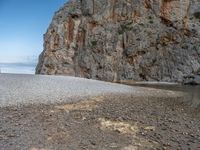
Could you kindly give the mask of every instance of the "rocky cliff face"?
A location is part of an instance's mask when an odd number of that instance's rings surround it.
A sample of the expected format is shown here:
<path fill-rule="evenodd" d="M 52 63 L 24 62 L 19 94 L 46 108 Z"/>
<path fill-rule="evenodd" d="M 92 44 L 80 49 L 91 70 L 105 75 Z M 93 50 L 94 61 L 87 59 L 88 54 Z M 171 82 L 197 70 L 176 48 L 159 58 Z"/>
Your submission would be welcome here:
<path fill-rule="evenodd" d="M 67 75 L 83 77 L 115 82 L 115 81 L 132 80 L 165 81 L 175 81 L 182 82 L 184 76 L 194 74 L 200 72 L 200 0 L 75 0 L 67 3 L 56 13 L 44 37 L 44 50 L 40 56 L 38 65 L 36 69 L 36 74 L 50 74 Z"/>

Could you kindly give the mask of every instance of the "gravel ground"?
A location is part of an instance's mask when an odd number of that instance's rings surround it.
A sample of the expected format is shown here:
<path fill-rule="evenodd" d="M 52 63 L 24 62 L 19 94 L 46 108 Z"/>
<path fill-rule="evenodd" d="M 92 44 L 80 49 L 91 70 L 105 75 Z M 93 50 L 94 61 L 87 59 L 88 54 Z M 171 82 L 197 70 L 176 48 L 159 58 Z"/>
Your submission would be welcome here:
<path fill-rule="evenodd" d="M 196 150 L 200 149 L 200 119 L 197 115 L 193 115 L 188 111 L 189 109 L 180 103 L 181 98 L 171 98 L 136 97 L 133 95 L 122 94 L 118 95 L 99 96 L 74 103 L 64 103 L 47 105 L 41 104 L 17 107 L 15 106 L 0 108 L 0 149 L 3 150 L 155 150 Z"/>
<path fill-rule="evenodd" d="M 94 150 L 150 150 L 154 149 L 163 150 L 196 150 L 200 149 L 200 123 L 199 112 L 192 109 L 184 103 L 184 94 L 176 92 L 146 88 L 134 87 L 91 80 L 69 77 L 63 77 L 24 75 L 0 74 L 0 79 L 0 144 L 0 150 Z"/>
<path fill-rule="evenodd" d="M 80 78 L 61 76 L 32 75 L 10 74 L 0 74 L 0 106 L 18 105 L 39 104 L 43 103 L 44 104 L 55 103 L 77 101 L 84 98 L 94 96 L 111 94 L 112 93 L 131 93 L 137 95 L 143 95 L 145 89 L 146 94 L 155 95 L 163 95 L 163 91 L 159 90 L 152 92 L 152 89 L 142 88 L 123 85 L 105 82 Z M 172 95 L 176 95 L 176 93 L 168 91 L 164 94 Z"/>
<path fill-rule="evenodd" d="M 32 75 L 6 74 L 0 74 L 0 106 L 17 105 L 23 104 L 48 103 L 66 102 L 78 100 L 84 97 L 102 95 L 110 93 L 126 93 L 134 91 L 134 88 L 132 87 L 121 85 L 116 86 L 115 84 L 79 78 L 59 76 Z M 135 92 L 139 92 L 136 89 Z"/>

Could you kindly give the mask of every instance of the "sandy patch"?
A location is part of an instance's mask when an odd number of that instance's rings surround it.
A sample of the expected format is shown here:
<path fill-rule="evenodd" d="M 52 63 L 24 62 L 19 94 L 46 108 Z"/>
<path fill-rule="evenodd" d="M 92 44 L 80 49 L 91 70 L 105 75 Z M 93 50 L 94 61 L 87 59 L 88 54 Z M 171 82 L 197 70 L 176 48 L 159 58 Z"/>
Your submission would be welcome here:
<path fill-rule="evenodd" d="M 143 127 L 141 126 L 137 123 L 131 124 L 127 122 L 118 121 L 114 121 L 103 118 L 100 118 L 99 121 L 101 126 L 101 130 L 105 131 L 107 130 L 120 132 L 118 133 L 123 134 L 127 134 L 131 135 L 133 141 L 133 145 L 129 145 L 121 149 L 124 150 L 135 150 L 143 148 L 151 149 L 150 148 L 160 147 L 160 145 L 156 142 L 154 141 L 150 141 L 143 138 L 137 136 L 137 134 L 140 130 L 140 128 L 144 128 L 147 131 L 155 131 L 155 127 L 153 126 L 149 126 Z"/>
<path fill-rule="evenodd" d="M 90 99 L 81 101 L 77 103 L 73 103 L 64 105 L 56 106 L 54 107 L 58 110 L 64 110 L 68 112 L 74 110 L 85 110 L 92 111 L 93 109 L 98 107 L 98 104 L 104 100 L 104 97 L 102 96 L 97 96 L 99 97 L 94 97 Z"/>
<path fill-rule="evenodd" d="M 122 134 L 131 134 L 135 135 L 138 131 L 138 128 L 137 123 L 133 124 L 133 125 L 126 122 L 122 122 L 118 121 L 107 120 L 103 118 L 100 118 L 99 120 L 101 127 L 102 130 L 109 130 L 116 131 Z"/>

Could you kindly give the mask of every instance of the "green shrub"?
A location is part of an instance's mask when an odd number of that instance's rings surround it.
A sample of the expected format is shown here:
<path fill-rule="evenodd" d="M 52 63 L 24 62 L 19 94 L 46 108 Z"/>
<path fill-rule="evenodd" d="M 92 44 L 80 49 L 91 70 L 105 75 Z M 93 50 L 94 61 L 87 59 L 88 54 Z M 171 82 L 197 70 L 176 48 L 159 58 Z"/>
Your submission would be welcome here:
<path fill-rule="evenodd" d="M 129 23 L 123 24 L 121 25 L 119 30 L 118 31 L 119 34 L 123 34 L 124 32 L 131 31 L 133 29 L 132 24 L 132 22 L 127 22 Z"/>
<path fill-rule="evenodd" d="M 92 47 L 95 47 L 97 45 L 97 41 L 95 40 L 93 40 L 90 42 Z"/>

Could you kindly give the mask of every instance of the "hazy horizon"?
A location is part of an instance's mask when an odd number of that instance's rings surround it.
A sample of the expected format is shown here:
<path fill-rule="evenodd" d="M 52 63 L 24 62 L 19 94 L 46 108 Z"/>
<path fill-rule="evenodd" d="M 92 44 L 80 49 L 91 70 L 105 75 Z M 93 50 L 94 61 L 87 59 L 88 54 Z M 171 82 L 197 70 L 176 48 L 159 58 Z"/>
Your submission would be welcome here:
<path fill-rule="evenodd" d="M 0 73 L 10 73 L 25 74 L 35 74 L 35 71 L 36 63 L 32 63 L 28 62 L 26 63 L 0 63 Z"/>

